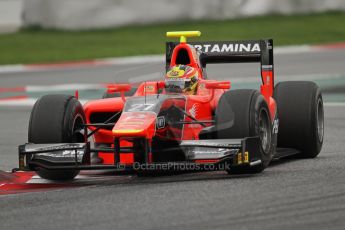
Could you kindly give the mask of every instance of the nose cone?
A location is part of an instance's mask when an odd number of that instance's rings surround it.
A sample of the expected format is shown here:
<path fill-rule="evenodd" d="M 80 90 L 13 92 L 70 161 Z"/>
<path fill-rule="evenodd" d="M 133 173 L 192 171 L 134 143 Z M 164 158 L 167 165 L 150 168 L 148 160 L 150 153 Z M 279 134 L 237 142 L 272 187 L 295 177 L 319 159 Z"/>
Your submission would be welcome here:
<path fill-rule="evenodd" d="M 115 137 L 144 137 L 148 139 L 150 139 L 154 136 L 155 132 L 155 128 L 156 114 L 153 112 L 124 112 L 119 119 L 113 129 L 112 132 Z"/>

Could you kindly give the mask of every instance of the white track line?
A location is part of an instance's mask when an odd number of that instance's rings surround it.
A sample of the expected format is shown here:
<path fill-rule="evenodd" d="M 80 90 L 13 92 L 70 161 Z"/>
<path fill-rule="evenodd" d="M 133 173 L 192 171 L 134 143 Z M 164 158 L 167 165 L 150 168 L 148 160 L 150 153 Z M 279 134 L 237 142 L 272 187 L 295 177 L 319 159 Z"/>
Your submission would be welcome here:
<path fill-rule="evenodd" d="M 48 180 L 42 178 L 37 175 L 35 175 L 31 177 L 32 178 L 25 183 L 29 184 L 51 184 L 52 182 Z M 82 175 L 77 175 L 75 179 L 82 179 L 89 178 L 89 177 Z"/>
<path fill-rule="evenodd" d="M 108 65 L 121 65 L 138 64 L 142 64 L 164 62 L 165 58 L 165 56 L 163 55 L 146 55 L 144 56 L 138 56 L 128 57 L 116 58 L 112 58 L 96 59 L 95 61 L 97 62 L 104 63 Z"/>
<path fill-rule="evenodd" d="M 345 102 L 326 102 L 325 101 L 324 106 L 331 107 L 345 107 Z"/>
<path fill-rule="evenodd" d="M 104 89 L 106 88 L 105 85 L 99 84 L 60 84 L 56 85 L 50 85 L 40 86 L 34 85 L 30 86 L 26 86 L 26 92 L 44 92 L 59 91 L 78 90 L 89 90 L 100 89 Z"/>
<path fill-rule="evenodd" d="M 298 46 L 288 46 L 278 47 L 274 49 L 274 54 L 287 54 L 304 53 L 317 51 L 319 51 L 312 46 L 308 45 L 307 45 L 302 45 Z"/>
<path fill-rule="evenodd" d="M 16 107 L 27 106 L 31 106 L 35 104 L 33 103 L 35 103 L 37 99 L 31 98 L 24 98 L 26 99 L 21 99 L 5 100 L 0 100 L 0 106 L 11 106 Z"/>
<path fill-rule="evenodd" d="M 0 68 L 0 73 L 12 73 L 23 72 L 27 71 L 27 68 L 23 65 L 17 64 L 19 65 L 1 65 Z"/>
<path fill-rule="evenodd" d="M 5 100 L 0 100 L 0 106 L 15 107 L 26 107 L 33 106 L 37 100 L 39 98 L 26 98 L 24 99 Z M 88 100 L 80 100 L 81 104 L 83 104 L 87 103 Z"/>

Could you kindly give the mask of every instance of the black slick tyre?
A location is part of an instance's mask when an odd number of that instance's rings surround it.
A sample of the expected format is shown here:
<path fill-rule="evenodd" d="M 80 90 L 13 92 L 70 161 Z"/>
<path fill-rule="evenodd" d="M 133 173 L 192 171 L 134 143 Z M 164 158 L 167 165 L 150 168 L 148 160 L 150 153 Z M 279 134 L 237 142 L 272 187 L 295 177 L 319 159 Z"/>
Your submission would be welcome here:
<path fill-rule="evenodd" d="M 261 163 L 254 166 L 245 165 L 241 166 L 232 167 L 227 171 L 231 174 L 258 173 L 264 170 L 271 161 L 274 149 L 272 138 L 272 124 L 268 106 L 263 96 L 257 90 L 247 89 L 242 89 L 238 90 L 233 90 L 225 92 L 220 99 L 216 112 L 216 129 L 218 139 L 224 139 L 241 138 L 257 136 L 260 136 L 260 149 L 258 149 Z"/>
<path fill-rule="evenodd" d="M 29 143 L 41 144 L 46 143 L 63 143 L 84 142 L 85 140 L 83 133 L 83 125 L 85 122 L 85 116 L 82 105 L 80 103 L 75 97 L 68 95 L 62 95 L 59 94 L 55 95 L 47 95 L 40 98 L 35 104 L 31 113 L 29 125 L 28 138 Z M 70 180 L 77 176 L 79 172 L 78 170 L 49 170 L 41 168 L 36 168 L 36 171 L 39 176 L 45 179 L 52 180 Z"/>
<path fill-rule="evenodd" d="M 304 158 L 313 158 L 317 156 L 321 150 L 324 138 L 324 120 L 323 99 L 319 87 L 314 82 L 302 81 L 289 81 L 287 82 L 280 82 L 275 86 L 274 97 L 277 103 L 279 123 L 278 142 L 278 147 L 283 148 L 293 148 L 298 150 L 301 152 L 297 156 Z"/>

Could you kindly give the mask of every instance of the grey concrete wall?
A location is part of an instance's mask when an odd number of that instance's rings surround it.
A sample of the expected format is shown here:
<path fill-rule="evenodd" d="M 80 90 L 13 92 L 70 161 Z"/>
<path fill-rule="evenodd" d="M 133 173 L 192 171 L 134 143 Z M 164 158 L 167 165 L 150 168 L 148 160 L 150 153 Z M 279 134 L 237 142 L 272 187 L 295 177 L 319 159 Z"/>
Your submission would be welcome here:
<path fill-rule="evenodd" d="M 24 25 L 38 25 L 47 28 L 56 28 L 72 30 L 111 27 L 115 27 L 132 24 L 144 24 L 173 21 L 182 20 L 180 21 L 203 19 L 224 19 L 267 14 L 274 13 L 284 14 L 314 12 L 318 12 L 330 10 L 345 10 L 345 0 L 25 0 L 23 9 L 24 21 Z"/>
<path fill-rule="evenodd" d="M 0 33 L 3 32 L 11 32 L 16 30 L 21 26 L 22 22 L 21 17 L 23 2 L 23 0 L 0 0 Z"/>

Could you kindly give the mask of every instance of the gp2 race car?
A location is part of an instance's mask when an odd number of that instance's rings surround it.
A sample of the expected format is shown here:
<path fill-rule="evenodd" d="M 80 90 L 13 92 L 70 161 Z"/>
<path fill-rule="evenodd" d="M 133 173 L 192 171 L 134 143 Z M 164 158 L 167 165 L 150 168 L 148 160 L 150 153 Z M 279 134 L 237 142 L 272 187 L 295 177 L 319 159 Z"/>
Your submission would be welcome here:
<path fill-rule="evenodd" d="M 199 31 L 167 32 L 167 37 L 180 37 L 180 42 L 166 42 L 166 67 L 175 82 L 185 84 L 180 78 L 188 67 L 192 68 L 199 77 L 193 94 L 182 91 L 170 91 L 170 80 L 142 82 L 135 90 L 130 84 L 109 84 L 104 98 L 90 101 L 83 106 L 76 97 L 68 95 L 45 95 L 36 102 L 31 113 L 28 134 L 29 143 L 19 146 L 19 170 L 34 170 L 40 177 L 52 180 L 71 180 L 82 170 L 104 169 L 144 171 L 149 169 L 156 170 L 200 169 L 225 170 L 231 174 L 250 173 L 259 173 L 267 167 L 272 159 L 295 155 L 306 158 L 312 158 L 318 155 L 322 147 L 324 131 L 323 102 L 319 88 L 315 83 L 304 81 L 291 81 L 274 84 L 273 47 L 273 40 L 234 41 L 214 42 L 186 42 L 187 38 L 202 35 Z M 229 90 L 231 86 L 230 81 L 218 81 L 206 78 L 206 65 L 213 63 L 246 63 L 257 62 L 261 64 L 261 75 L 262 83 L 260 90 L 248 89 Z"/>

